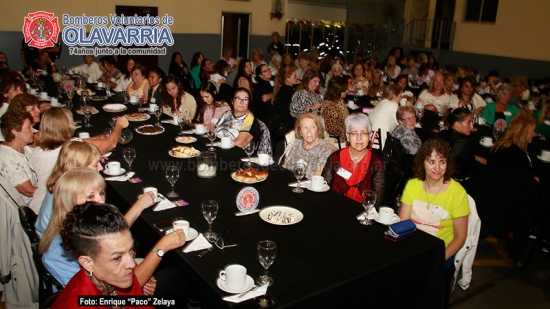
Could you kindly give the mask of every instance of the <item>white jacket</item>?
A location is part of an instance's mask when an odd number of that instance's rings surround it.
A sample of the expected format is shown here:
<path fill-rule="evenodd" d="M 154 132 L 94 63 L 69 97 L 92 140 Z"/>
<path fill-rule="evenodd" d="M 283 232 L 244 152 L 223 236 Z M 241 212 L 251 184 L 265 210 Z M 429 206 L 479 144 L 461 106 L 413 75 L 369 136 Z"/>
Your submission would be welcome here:
<path fill-rule="evenodd" d="M 457 253 L 455 257 L 455 267 L 454 282 L 455 284 L 462 265 L 462 278 L 458 282 L 459 286 L 464 290 L 469 288 L 472 278 L 472 269 L 477 249 L 481 225 L 481 221 L 478 214 L 475 202 L 472 197 L 468 195 L 468 200 L 471 212 L 468 219 L 468 231 L 466 240 L 464 245 Z M 453 284 L 453 290 L 455 285 Z"/>

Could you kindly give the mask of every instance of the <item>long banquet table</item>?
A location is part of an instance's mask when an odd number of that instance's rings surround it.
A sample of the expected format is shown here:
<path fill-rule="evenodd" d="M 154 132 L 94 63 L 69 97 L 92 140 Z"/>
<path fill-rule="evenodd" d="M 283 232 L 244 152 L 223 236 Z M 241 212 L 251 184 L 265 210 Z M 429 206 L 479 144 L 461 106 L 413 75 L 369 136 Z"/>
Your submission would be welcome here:
<path fill-rule="evenodd" d="M 169 161 L 181 166 L 180 177 L 175 189 L 189 205 L 156 212 L 150 209 L 144 211 L 131 230 L 143 250 L 147 251 L 162 236 L 152 224 L 180 216 L 188 220 L 193 228 L 201 232 L 207 231 L 207 223 L 202 216 L 201 201 L 214 198 L 221 205 L 212 229 L 217 232 L 231 230 L 224 238 L 226 244 L 242 242 L 239 246 L 222 250 L 217 248 L 200 259 L 195 252 L 184 254 L 180 249 L 169 252 L 164 258 L 184 270 L 188 277 L 215 296 L 214 307 L 232 307 L 220 298 L 227 294 L 216 286 L 217 272 L 228 264 L 236 263 L 244 265 L 253 279 L 262 273 L 256 254 L 256 246 L 260 239 L 274 240 L 278 248 L 277 257 L 268 274 L 276 281 L 268 290 L 267 296 L 279 308 L 352 308 L 372 305 L 376 307 L 421 307 L 436 308 L 443 307 L 444 281 L 444 242 L 418 230 L 413 236 L 396 243 L 384 238 L 385 227 L 375 222 L 370 226 L 360 225 L 355 217 L 363 210 L 360 204 L 332 191 L 317 193 L 306 190 L 301 194 L 295 194 L 287 184 L 295 181 L 293 174 L 274 165 L 267 168 L 269 175 L 266 181 L 251 185 L 260 192 L 259 208 L 274 205 L 284 205 L 296 208 L 305 215 L 302 221 L 292 226 L 277 226 L 264 222 L 258 214 L 236 217 L 236 197 L 239 191 L 248 185 L 231 180 L 230 174 L 245 163 L 239 159 L 247 155 L 238 147 L 228 150 L 217 149 L 218 165 L 217 177 L 209 179 L 199 178 L 196 174 L 196 159 L 177 159 L 168 155 L 168 150 L 178 144 L 174 141 L 180 128 L 171 124 L 163 124 L 166 132 L 155 136 L 140 135 L 135 130 L 136 126 L 157 121 L 153 114 L 147 122 L 131 122 L 129 128 L 133 133 L 133 141 L 126 146 L 118 145 L 109 159 L 122 162 L 122 168 L 128 168 L 121 154 L 126 147 L 133 147 L 138 152 L 132 168 L 144 182 L 136 184 L 125 182 L 108 182 L 107 201 L 115 204 L 124 212 L 145 186 L 155 186 L 165 195 L 170 188 L 163 172 Z M 100 135 L 108 125 L 107 119 L 137 110 L 134 106 L 128 105 L 128 110 L 120 113 L 107 113 L 100 107 L 108 101 L 91 102 L 101 112 L 91 118 L 92 128 L 81 128 L 76 131 Z M 201 151 L 206 151 L 208 139 L 197 136 L 198 141 L 191 145 Z M 259 307 L 258 303 L 248 302 L 233 307 Z M 83 118 L 75 114 L 75 120 Z"/>

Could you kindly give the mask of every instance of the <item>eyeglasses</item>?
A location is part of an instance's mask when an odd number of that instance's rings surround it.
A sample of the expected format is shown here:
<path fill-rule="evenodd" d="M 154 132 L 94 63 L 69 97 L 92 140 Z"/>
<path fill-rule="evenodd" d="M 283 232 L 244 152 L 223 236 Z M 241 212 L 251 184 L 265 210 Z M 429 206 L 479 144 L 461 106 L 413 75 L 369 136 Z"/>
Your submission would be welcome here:
<path fill-rule="evenodd" d="M 266 72 L 270 72 L 270 70 L 268 69 L 264 70 L 261 71 L 262 74 Z"/>
<path fill-rule="evenodd" d="M 235 95 L 234 99 L 236 102 L 243 103 L 247 103 L 249 102 L 249 98 L 243 98 L 236 96 Z"/>
<path fill-rule="evenodd" d="M 235 247 L 239 245 L 238 243 L 236 244 L 225 245 L 224 241 L 222 237 L 217 237 L 214 243 L 216 247 L 223 250 L 224 248 Z"/>
<path fill-rule="evenodd" d="M 414 117 L 408 117 L 400 119 L 403 121 L 410 122 L 416 121 L 416 118 Z"/>
<path fill-rule="evenodd" d="M 358 138 L 362 139 L 368 136 L 370 134 L 366 132 L 348 132 L 347 134 L 351 137 L 356 138 L 354 139 L 358 139 Z"/>

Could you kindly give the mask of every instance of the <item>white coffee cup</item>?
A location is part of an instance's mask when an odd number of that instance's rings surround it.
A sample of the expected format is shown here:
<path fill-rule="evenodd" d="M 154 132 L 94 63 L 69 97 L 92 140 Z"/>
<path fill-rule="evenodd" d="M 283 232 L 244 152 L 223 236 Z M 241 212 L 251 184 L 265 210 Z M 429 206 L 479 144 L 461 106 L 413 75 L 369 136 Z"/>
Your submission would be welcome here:
<path fill-rule="evenodd" d="M 184 220 L 177 220 L 173 222 L 173 227 L 174 231 L 178 229 L 182 229 L 187 239 L 188 236 L 189 238 L 190 232 L 190 225 L 188 221 Z"/>
<path fill-rule="evenodd" d="M 105 171 L 108 173 L 106 174 L 115 175 L 119 175 L 121 172 L 121 163 L 116 161 L 114 161 L 107 163 L 105 166 Z"/>
<path fill-rule="evenodd" d="M 40 92 L 39 97 L 42 99 L 47 99 L 48 97 L 48 93 L 46 92 Z"/>
<path fill-rule="evenodd" d="M 38 94 L 37 93 L 36 89 L 30 88 L 29 90 L 29 94 L 34 95 Z"/>
<path fill-rule="evenodd" d="M 541 153 L 541 160 L 546 161 L 550 161 L 550 150 L 542 150 Z"/>
<path fill-rule="evenodd" d="M 311 178 L 310 185 L 311 189 L 317 190 L 321 190 L 326 186 L 328 185 L 323 176 L 312 176 Z"/>
<path fill-rule="evenodd" d="M 479 116 L 478 123 L 480 125 L 484 125 L 486 124 L 486 120 L 484 118 L 480 117 Z"/>
<path fill-rule="evenodd" d="M 481 140 L 482 141 L 480 141 L 483 146 L 489 147 L 493 146 L 493 142 L 492 138 L 488 136 L 484 136 Z"/>
<path fill-rule="evenodd" d="M 258 154 L 258 161 L 259 165 L 261 165 L 266 166 L 264 165 L 269 165 L 270 158 L 269 154 Z"/>
<path fill-rule="evenodd" d="M 154 187 L 145 187 L 144 189 L 143 187 L 143 192 L 145 193 L 149 192 L 153 193 L 154 199 L 155 201 L 158 197 L 158 189 Z"/>
<path fill-rule="evenodd" d="M 137 103 L 138 100 L 136 96 L 130 96 L 130 102 L 133 103 Z"/>
<path fill-rule="evenodd" d="M 274 81 L 270 81 L 270 84 L 273 88 L 274 86 Z"/>
<path fill-rule="evenodd" d="M 197 124 L 195 128 L 197 134 L 201 134 L 205 133 L 206 130 L 204 125 L 202 124 Z"/>
<path fill-rule="evenodd" d="M 58 106 L 58 100 L 59 99 L 55 98 L 52 97 L 50 102 L 53 107 Z"/>
<path fill-rule="evenodd" d="M 90 83 L 94 83 L 94 81 L 92 77 L 89 77 L 87 82 Z"/>
<path fill-rule="evenodd" d="M 383 223 L 391 224 L 394 215 L 394 211 L 392 208 L 388 207 L 381 207 L 379 208 L 379 212 L 378 221 L 379 221 Z"/>
<path fill-rule="evenodd" d="M 360 96 L 364 96 L 364 91 L 361 89 L 360 88 L 357 92 L 357 95 Z"/>
<path fill-rule="evenodd" d="M 158 106 L 157 104 L 149 104 L 149 111 L 152 113 L 154 113 L 156 109 Z"/>
<path fill-rule="evenodd" d="M 348 103 L 348 107 L 351 108 L 355 107 L 355 102 L 353 100 L 349 100 Z"/>
<path fill-rule="evenodd" d="M 173 121 L 172 119 L 174 125 L 179 125 L 178 119 L 178 115 L 174 115 L 173 117 Z"/>
<path fill-rule="evenodd" d="M 90 138 L 90 134 L 87 132 L 80 132 L 79 134 L 79 138 L 81 139 L 85 139 Z"/>
<path fill-rule="evenodd" d="M 247 270 L 244 266 L 236 264 L 231 264 L 233 265 L 229 265 L 219 272 L 219 278 L 225 282 L 225 284 L 228 289 L 237 290 L 241 289 L 245 286 L 246 282 L 246 274 Z"/>
<path fill-rule="evenodd" d="M 221 137 L 221 148 L 222 148 L 226 149 L 231 148 L 232 142 L 230 137 Z"/>

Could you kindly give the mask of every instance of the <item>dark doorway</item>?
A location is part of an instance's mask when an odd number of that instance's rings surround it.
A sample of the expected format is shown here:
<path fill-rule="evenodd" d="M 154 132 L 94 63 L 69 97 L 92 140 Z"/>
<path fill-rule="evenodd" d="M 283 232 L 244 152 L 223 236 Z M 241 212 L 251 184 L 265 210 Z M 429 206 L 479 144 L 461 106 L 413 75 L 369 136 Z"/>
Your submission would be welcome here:
<path fill-rule="evenodd" d="M 454 33 L 454 28 L 453 24 L 455 9 L 455 0 L 437 0 L 434 21 L 432 35 L 432 48 L 444 49 L 449 50 L 452 41 Z"/>
<path fill-rule="evenodd" d="M 222 12 L 222 49 L 220 52 L 220 58 L 224 50 L 231 49 L 233 58 L 241 57 L 248 58 L 249 50 L 250 14 L 242 14 Z"/>
<path fill-rule="evenodd" d="M 126 65 L 127 59 L 131 57 L 136 61 L 134 62 L 144 65 L 148 69 L 158 68 L 158 55 L 135 55 L 129 56 L 125 55 L 118 55 L 117 58 L 118 66 L 122 73 L 127 73 Z M 135 13 L 139 16 L 145 16 L 148 14 L 151 16 L 158 16 L 158 7 L 130 6 L 116 6 L 116 14 L 120 16 L 122 13 L 126 16 L 134 16 Z M 128 48 L 138 48 L 133 46 L 131 47 L 125 47 Z"/>

